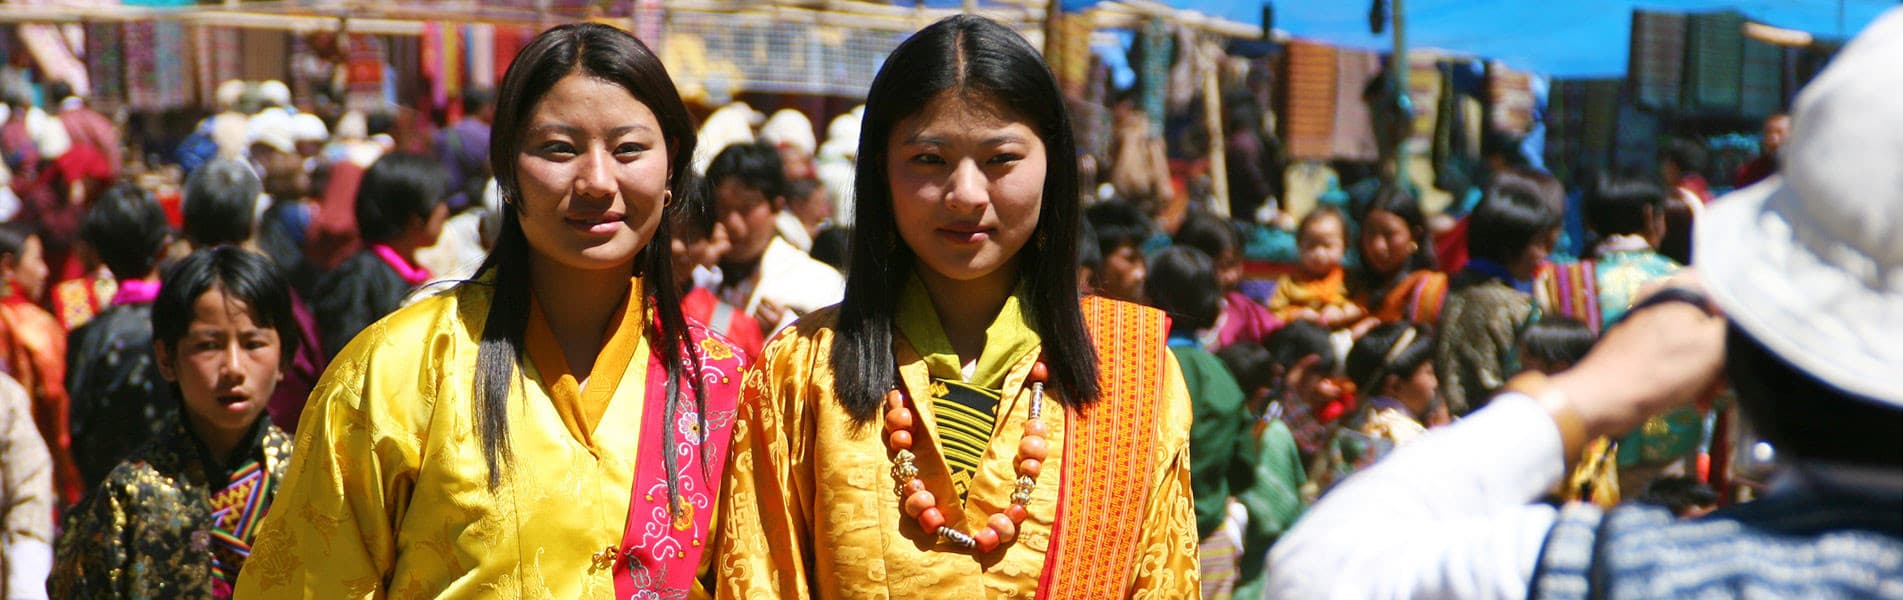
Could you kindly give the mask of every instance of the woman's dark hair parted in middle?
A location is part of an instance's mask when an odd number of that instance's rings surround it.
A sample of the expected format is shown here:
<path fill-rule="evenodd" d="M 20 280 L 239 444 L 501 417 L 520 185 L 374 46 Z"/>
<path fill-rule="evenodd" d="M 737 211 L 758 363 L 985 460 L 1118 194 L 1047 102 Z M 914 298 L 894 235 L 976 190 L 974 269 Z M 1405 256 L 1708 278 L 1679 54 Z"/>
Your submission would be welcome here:
<path fill-rule="evenodd" d="M 1011 111 L 1038 132 L 1048 158 L 1041 213 L 1030 242 L 1019 251 L 1020 278 L 1030 293 L 1030 309 L 1059 400 L 1072 408 L 1095 402 L 1098 394 L 1096 355 L 1079 307 L 1076 260 L 1081 212 L 1075 142 L 1061 91 L 1038 52 L 1014 31 L 983 17 L 960 15 L 937 21 L 898 45 L 881 68 L 868 91 L 860 141 L 860 160 L 854 184 L 857 231 L 853 238 L 853 257 L 833 343 L 834 390 L 842 406 L 861 424 L 877 415 L 885 393 L 896 383 L 897 371 L 891 348 L 898 295 L 913 272 L 915 255 L 899 238 L 886 168 L 889 136 L 898 122 L 918 113 L 940 94 L 953 93 Z"/>
<path fill-rule="evenodd" d="M 371 243 L 387 242 L 401 236 L 413 219 L 426 223 L 437 205 L 447 201 L 446 177 L 448 173 L 439 161 L 419 155 L 404 153 L 392 153 L 380 157 L 364 173 L 357 193 L 354 210 L 362 239 Z"/>
<path fill-rule="evenodd" d="M 497 243 L 477 272 L 492 273 L 494 296 L 480 337 L 474 395 L 474 415 L 492 486 L 500 482 L 500 467 L 512 461 L 508 445 L 507 402 L 525 347 L 524 338 L 529 316 L 529 245 L 517 214 L 523 199 L 517 173 L 517 157 L 533 108 L 545 94 L 571 73 L 593 77 L 618 85 L 653 111 L 668 149 L 669 189 L 679 196 L 689 191 L 690 161 L 697 139 L 691 118 L 662 62 L 635 37 L 611 26 L 589 23 L 556 26 L 538 36 L 516 56 L 499 87 L 490 148 L 491 167 L 505 201 L 504 220 Z M 668 203 L 648 246 L 636 257 L 636 270 L 651 284 L 640 287 L 656 317 L 647 332 L 654 352 L 667 373 L 665 420 L 672 423 L 682 383 L 691 387 L 698 414 L 705 416 L 703 387 L 685 369 L 699 370 L 698 356 L 686 351 L 692 340 L 680 306 L 682 292 L 672 285 L 670 246 L 670 211 L 680 210 L 681 202 Z M 675 453 L 666 451 L 664 458 L 671 497 L 675 497 L 678 468 Z M 674 447 L 674 427 L 663 427 L 663 447 Z"/>

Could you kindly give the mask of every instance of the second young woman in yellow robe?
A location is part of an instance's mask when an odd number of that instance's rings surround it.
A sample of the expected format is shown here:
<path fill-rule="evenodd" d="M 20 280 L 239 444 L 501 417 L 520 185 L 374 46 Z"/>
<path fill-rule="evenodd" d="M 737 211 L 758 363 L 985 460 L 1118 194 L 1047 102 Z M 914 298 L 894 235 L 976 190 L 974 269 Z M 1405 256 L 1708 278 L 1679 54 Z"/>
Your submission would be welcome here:
<path fill-rule="evenodd" d="M 731 347 L 684 322 L 671 276 L 666 213 L 687 198 L 687 165 L 696 141 L 684 106 L 658 59 L 629 34 L 605 25 L 577 24 L 545 31 L 518 54 L 500 86 L 490 158 L 506 203 L 502 237 L 475 279 L 413 304 L 372 325 L 345 347 L 320 381 L 302 417 L 295 458 L 238 587 L 241 598 L 516 597 L 606 598 L 690 596 L 714 506 L 741 365 Z"/>
<path fill-rule="evenodd" d="M 1187 444 L 1192 411 L 1180 370 L 1166 349 L 1166 319 L 1156 310 L 1098 298 L 1079 300 L 1076 277 L 1080 208 L 1074 142 L 1055 80 L 1030 46 L 1012 30 L 980 17 L 958 15 L 927 27 L 896 48 L 869 91 L 861 143 L 854 258 L 843 305 L 809 314 L 769 343 L 744 389 L 727 482 L 715 579 L 721 598 L 1194 598 L 1199 592 Z"/>

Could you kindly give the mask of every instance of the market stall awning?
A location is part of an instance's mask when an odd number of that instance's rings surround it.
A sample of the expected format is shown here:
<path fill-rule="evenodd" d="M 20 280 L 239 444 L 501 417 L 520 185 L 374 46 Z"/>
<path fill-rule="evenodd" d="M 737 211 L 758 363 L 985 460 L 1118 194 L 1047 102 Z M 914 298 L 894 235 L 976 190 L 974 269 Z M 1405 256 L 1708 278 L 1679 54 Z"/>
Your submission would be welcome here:
<path fill-rule="evenodd" d="M 1404 0 L 1409 47 L 1436 48 L 1506 61 L 1511 66 L 1561 78 L 1620 77 L 1626 73 L 1633 10 L 1692 13 L 1734 10 L 1759 23 L 1840 39 L 1851 37 L 1887 9 L 1899 6 L 1894 0 L 1560 0 L 1541 2 L 1518 0 Z M 1391 35 L 1369 32 L 1369 0 L 1286 0 L 1274 2 L 1274 29 L 1292 36 L 1348 47 L 1383 50 L 1391 48 Z M 1216 0 L 1170 0 L 1174 7 L 1222 12 L 1228 18 L 1261 24 L 1260 3 Z"/>

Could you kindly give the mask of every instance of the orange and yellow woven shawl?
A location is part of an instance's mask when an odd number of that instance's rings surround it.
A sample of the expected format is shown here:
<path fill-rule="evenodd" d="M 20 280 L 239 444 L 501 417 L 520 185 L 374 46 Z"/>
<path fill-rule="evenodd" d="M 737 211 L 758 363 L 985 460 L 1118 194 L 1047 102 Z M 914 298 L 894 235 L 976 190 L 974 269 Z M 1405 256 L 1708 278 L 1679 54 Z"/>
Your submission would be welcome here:
<path fill-rule="evenodd" d="M 1039 599 L 1110 598 L 1126 596 L 1141 536 L 1154 470 L 1153 431 L 1163 397 L 1164 361 L 1172 359 L 1166 349 L 1167 320 L 1161 312 L 1127 303 L 1088 297 L 1083 302 L 1083 315 L 1098 352 L 1100 399 L 1084 411 L 1066 411 L 1066 444 L 1058 510 L 1046 565 L 1039 586 Z"/>

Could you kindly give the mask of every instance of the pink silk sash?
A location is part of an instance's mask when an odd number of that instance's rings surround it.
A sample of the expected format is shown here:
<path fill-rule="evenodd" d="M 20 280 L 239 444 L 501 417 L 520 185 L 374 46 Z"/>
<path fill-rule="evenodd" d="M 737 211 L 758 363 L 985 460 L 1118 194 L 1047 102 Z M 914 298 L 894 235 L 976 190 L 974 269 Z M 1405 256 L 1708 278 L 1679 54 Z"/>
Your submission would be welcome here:
<path fill-rule="evenodd" d="M 666 423 L 665 404 L 651 400 L 666 398 L 666 373 L 657 354 L 650 354 L 641 438 L 643 448 L 638 459 L 626 527 L 614 564 L 615 597 L 686 598 L 693 588 L 697 568 L 710 543 L 709 530 L 723 476 L 746 357 L 732 343 L 694 323 L 691 327 L 700 364 L 698 372 L 684 356 L 682 369 L 703 388 L 706 412 L 704 422 L 685 381 L 675 399 L 675 419 Z M 662 452 L 673 452 L 677 456 L 679 505 L 670 511 L 667 475 Z M 673 448 L 660 448 L 664 426 L 676 428 Z"/>

